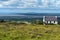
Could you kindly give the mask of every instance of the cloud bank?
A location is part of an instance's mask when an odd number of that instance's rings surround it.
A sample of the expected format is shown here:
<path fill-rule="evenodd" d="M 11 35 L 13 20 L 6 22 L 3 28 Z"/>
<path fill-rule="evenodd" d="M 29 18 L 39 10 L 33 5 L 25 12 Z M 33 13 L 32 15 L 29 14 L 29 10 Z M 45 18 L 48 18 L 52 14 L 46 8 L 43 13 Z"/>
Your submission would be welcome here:
<path fill-rule="evenodd" d="M 0 0 L 0 8 L 60 8 L 60 0 Z"/>

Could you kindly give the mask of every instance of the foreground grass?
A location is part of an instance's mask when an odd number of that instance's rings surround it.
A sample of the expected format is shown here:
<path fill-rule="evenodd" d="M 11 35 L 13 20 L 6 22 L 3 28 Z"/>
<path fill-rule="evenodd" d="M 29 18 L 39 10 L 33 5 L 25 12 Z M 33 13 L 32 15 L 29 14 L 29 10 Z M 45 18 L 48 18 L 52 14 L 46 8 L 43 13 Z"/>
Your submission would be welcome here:
<path fill-rule="evenodd" d="M 3 23 L 0 23 L 0 40 L 60 40 L 60 25 L 34 25 L 28 24 L 30 25 L 24 24 L 11 24 L 5 23 L 7 24 Z"/>

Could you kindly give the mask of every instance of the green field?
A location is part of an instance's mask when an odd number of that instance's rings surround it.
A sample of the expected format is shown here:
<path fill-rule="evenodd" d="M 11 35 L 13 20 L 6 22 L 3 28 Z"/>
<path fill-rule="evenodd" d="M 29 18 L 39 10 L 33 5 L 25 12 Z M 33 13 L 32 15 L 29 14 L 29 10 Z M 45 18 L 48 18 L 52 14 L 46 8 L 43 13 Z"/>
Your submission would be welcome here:
<path fill-rule="evenodd" d="M 4 23 L 0 23 L 0 40 L 60 40 L 60 25 L 37 25 L 27 24 L 29 25 L 25 24 L 14 24 Z"/>

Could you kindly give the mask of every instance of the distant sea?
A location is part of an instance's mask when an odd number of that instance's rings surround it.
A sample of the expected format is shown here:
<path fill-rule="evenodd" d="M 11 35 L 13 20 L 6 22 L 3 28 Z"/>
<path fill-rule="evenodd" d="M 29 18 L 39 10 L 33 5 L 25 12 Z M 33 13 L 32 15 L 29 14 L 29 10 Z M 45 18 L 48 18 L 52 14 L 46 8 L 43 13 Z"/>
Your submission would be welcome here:
<path fill-rule="evenodd" d="M 6 15 L 2 14 L 4 15 L 0 15 L 0 20 L 34 20 L 38 19 L 39 20 L 43 20 L 43 16 L 58 16 L 58 20 L 60 20 L 60 13 L 11 13 L 11 16 L 10 14 Z"/>

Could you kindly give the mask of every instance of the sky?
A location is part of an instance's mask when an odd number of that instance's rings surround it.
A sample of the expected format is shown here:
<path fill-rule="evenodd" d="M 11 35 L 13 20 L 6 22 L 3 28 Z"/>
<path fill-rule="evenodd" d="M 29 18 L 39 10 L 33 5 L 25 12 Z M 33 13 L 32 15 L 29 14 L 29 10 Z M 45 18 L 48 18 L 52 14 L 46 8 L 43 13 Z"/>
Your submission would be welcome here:
<path fill-rule="evenodd" d="M 60 13 L 60 0 L 0 0 L 0 14 L 7 13 L 7 14 L 10 13 L 25 13 L 29 12 L 42 13 Z"/>

